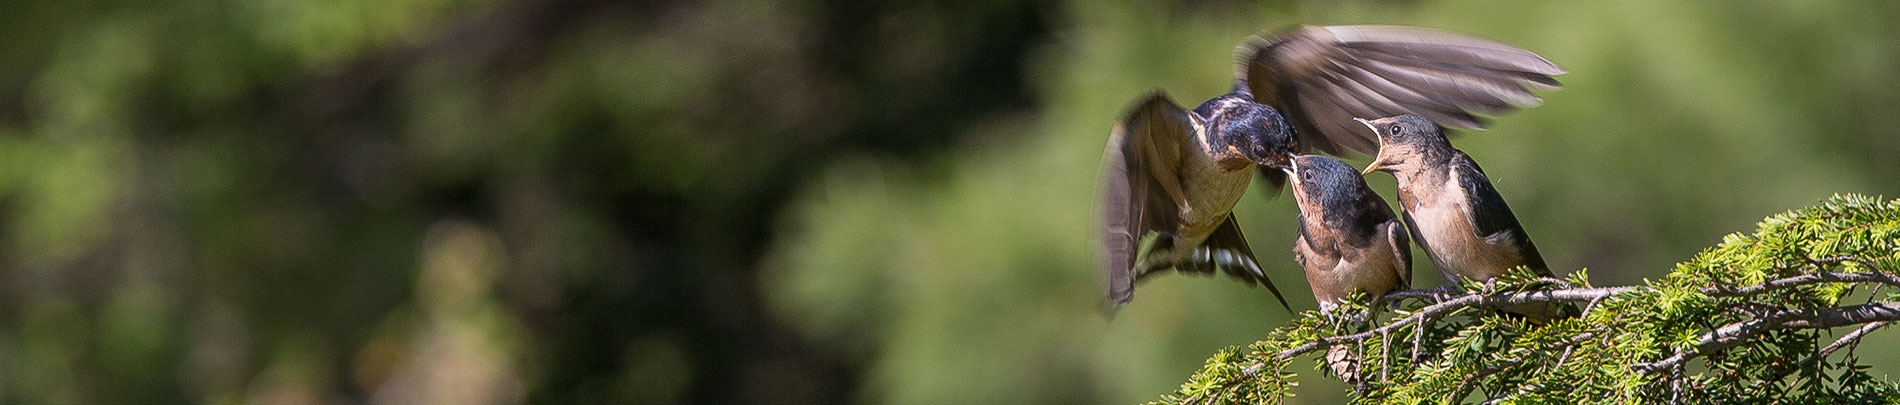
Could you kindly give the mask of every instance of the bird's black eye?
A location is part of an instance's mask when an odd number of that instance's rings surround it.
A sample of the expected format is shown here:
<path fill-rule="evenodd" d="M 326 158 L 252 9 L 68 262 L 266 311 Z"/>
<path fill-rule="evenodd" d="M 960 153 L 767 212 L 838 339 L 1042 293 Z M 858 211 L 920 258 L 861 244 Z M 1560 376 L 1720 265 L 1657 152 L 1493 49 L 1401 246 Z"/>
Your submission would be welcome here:
<path fill-rule="evenodd" d="M 1301 175 L 1303 181 L 1308 181 L 1310 182 L 1313 178 L 1313 176 L 1312 172 L 1308 171 L 1306 172 L 1302 172 Z"/>
<path fill-rule="evenodd" d="M 1389 127 L 1390 132 L 1391 132 L 1395 134 L 1400 132 L 1400 126 L 1395 124 Z"/>

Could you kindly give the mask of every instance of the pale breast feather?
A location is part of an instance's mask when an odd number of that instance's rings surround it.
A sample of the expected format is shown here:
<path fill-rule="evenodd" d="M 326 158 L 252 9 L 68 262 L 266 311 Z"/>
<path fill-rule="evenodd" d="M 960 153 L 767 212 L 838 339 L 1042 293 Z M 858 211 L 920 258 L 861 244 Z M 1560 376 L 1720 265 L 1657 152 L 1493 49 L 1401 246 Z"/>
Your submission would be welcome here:
<path fill-rule="evenodd" d="M 1191 145 L 1183 145 L 1184 150 L 1193 150 L 1197 153 L 1184 153 L 1180 172 L 1181 184 L 1193 211 L 1181 220 L 1184 233 L 1193 234 L 1209 232 L 1222 221 L 1244 194 L 1254 172 L 1250 169 L 1230 171 L 1221 171 L 1214 158 L 1222 151 L 1213 150 L 1214 145 L 1206 141 L 1208 131 L 1204 130 L 1205 121 L 1195 117 L 1194 126 L 1204 129 L 1196 131 L 1198 139 Z"/>
<path fill-rule="evenodd" d="M 1448 279 L 1460 276 L 1476 279 L 1485 279 L 1500 274 L 1506 269 L 1519 265 L 1506 248 L 1497 245 L 1478 233 L 1471 220 L 1472 208 L 1465 197 L 1465 191 L 1458 176 L 1449 176 L 1442 185 L 1444 189 L 1432 194 L 1441 197 L 1418 201 L 1412 219 L 1417 225 L 1419 234 L 1429 242 L 1425 244 L 1433 262 Z"/>

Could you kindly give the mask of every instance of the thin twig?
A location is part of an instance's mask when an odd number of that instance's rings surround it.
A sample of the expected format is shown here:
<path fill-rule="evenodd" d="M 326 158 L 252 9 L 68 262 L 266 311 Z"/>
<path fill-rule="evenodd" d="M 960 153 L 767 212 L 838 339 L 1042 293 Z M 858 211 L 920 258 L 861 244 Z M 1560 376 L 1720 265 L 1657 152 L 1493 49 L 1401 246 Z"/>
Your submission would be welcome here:
<path fill-rule="evenodd" d="M 1365 360 L 1365 341 L 1361 339 L 1358 343 L 1356 352 L 1353 359 L 1354 373 L 1353 377 L 1355 389 L 1359 395 L 1364 395 L 1369 389 L 1368 381 L 1366 381 L 1365 367 L 1367 362 Z"/>
<path fill-rule="evenodd" d="M 1900 286 L 1900 277 L 1892 274 L 1867 272 L 1868 273 L 1812 273 L 1769 281 L 1762 284 L 1739 288 L 1714 287 L 1703 289 L 1703 293 L 1711 296 L 1730 297 L 1756 295 L 1769 290 L 1781 289 L 1805 285 L 1829 282 L 1874 282 L 1889 285 Z"/>
<path fill-rule="evenodd" d="M 1875 330 L 1888 325 L 1890 321 L 1876 321 L 1868 323 L 1853 331 L 1839 338 L 1821 349 L 1815 354 L 1802 360 L 1771 378 L 1773 380 L 1778 380 L 1794 370 L 1797 370 L 1809 364 L 1826 358 L 1838 350 L 1858 341 L 1863 337 Z"/>
<path fill-rule="evenodd" d="M 1681 403 L 1681 385 L 1683 381 L 1683 370 L 1679 367 L 1673 367 L 1670 369 L 1672 373 L 1670 377 L 1670 386 L 1671 394 L 1670 403 L 1674 404 Z"/>
<path fill-rule="evenodd" d="M 1591 312 L 1604 298 L 1598 298 L 1590 301 L 1585 307 L 1580 317 L 1587 317 Z"/>
<path fill-rule="evenodd" d="M 1779 365 L 1772 370 L 1770 377 L 1759 380 L 1753 386 L 1757 387 L 1770 382 L 1777 382 L 1798 370 L 1817 361 L 1823 360 L 1843 347 L 1858 344 L 1860 338 L 1873 331 L 1887 325 L 1889 321 L 1877 321 L 1868 323 L 1843 336 L 1826 346 L 1817 349 L 1816 353 L 1798 362 Z M 1784 387 L 1784 390 L 1791 387 Z"/>
<path fill-rule="evenodd" d="M 1738 345 L 1754 335 L 1771 330 L 1784 329 L 1821 329 L 1872 322 L 1900 320 L 1900 304 L 1884 302 L 1846 307 L 1805 309 L 1776 312 L 1766 316 L 1723 326 L 1701 336 L 1696 346 L 1655 362 L 1641 363 L 1634 366 L 1637 370 L 1648 372 L 1674 368 L 1689 359 Z"/>
<path fill-rule="evenodd" d="M 1413 341 L 1412 354 L 1410 360 L 1415 364 L 1421 360 L 1422 343 L 1427 325 L 1422 323 L 1415 326 L 1415 336 Z"/>
<path fill-rule="evenodd" d="M 1380 338 L 1381 340 L 1381 381 L 1385 382 L 1389 381 L 1389 371 L 1392 367 L 1392 361 L 1390 357 L 1390 341 L 1388 333 L 1382 333 Z"/>
<path fill-rule="evenodd" d="M 1504 293 L 1493 295 L 1474 294 L 1461 296 L 1422 308 L 1379 328 L 1369 331 L 1348 335 L 1328 337 L 1283 351 L 1277 357 L 1283 360 L 1344 342 L 1362 340 L 1434 317 L 1470 307 L 1497 307 L 1535 303 L 1545 303 L 1562 301 L 1581 302 L 1634 290 L 1636 287 L 1615 287 L 1611 288 L 1584 288 L 1561 290 L 1546 290 Z"/>
<path fill-rule="evenodd" d="M 1878 271 L 1880 269 L 1870 261 L 1862 258 L 1847 256 L 1835 256 L 1837 257 L 1817 258 L 1810 260 L 1813 264 L 1822 265 L 1837 264 L 1843 262 L 1854 262 L 1869 270 Z"/>
<path fill-rule="evenodd" d="M 1453 401 L 1460 401 L 1470 393 L 1470 388 L 1474 387 L 1476 382 L 1482 378 L 1521 364 L 1529 358 L 1521 356 L 1511 358 L 1480 370 L 1461 381 L 1456 395 L 1452 397 Z M 1565 356 L 1570 352 L 1570 348 L 1577 344 L 1595 337 L 1594 332 L 1584 332 L 1558 342 L 1557 345 L 1566 347 Z M 1493 398 L 1485 402 L 1494 402 L 1499 398 Z M 1506 393 L 1499 396 L 1506 396 L 1511 394 Z"/>

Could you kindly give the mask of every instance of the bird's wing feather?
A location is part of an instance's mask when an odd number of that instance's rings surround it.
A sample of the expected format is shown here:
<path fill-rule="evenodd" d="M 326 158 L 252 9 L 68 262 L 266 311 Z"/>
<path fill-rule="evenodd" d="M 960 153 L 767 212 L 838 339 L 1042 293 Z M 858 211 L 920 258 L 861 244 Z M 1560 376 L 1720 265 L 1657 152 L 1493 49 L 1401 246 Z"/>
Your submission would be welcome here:
<path fill-rule="evenodd" d="M 1290 311 L 1290 307 L 1277 287 L 1267 276 L 1259 265 L 1246 240 L 1232 214 L 1226 218 L 1203 243 L 1203 247 L 1217 251 L 1227 251 L 1237 256 L 1238 262 L 1227 265 L 1219 266 L 1222 271 L 1249 283 L 1257 283 L 1266 287 L 1283 307 Z"/>
<path fill-rule="evenodd" d="M 1344 71 L 1340 83 L 1354 95 L 1363 99 L 1379 101 L 1382 111 L 1410 110 L 1435 122 L 1460 127 L 1477 127 L 1482 126 L 1483 121 L 1458 105 L 1454 99 L 1431 92 L 1413 89 L 1374 73 L 1369 65 L 1368 69 L 1352 69 Z"/>
<path fill-rule="evenodd" d="M 1412 266 L 1411 243 L 1404 225 L 1395 218 L 1391 217 L 1389 208 L 1386 208 L 1386 222 L 1384 222 L 1385 234 L 1385 240 L 1396 254 L 1398 261 L 1394 269 L 1400 281 L 1399 289 L 1411 288 L 1412 283 Z"/>
<path fill-rule="evenodd" d="M 1453 173 L 1458 179 L 1469 199 L 1467 216 L 1480 237 L 1494 244 L 1508 243 L 1516 247 L 1525 264 L 1535 270 L 1548 275 L 1548 268 L 1529 237 L 1503 198 L 1476 162 L 1462 153 L 1455 153 L 1451 162 Z"/>
<path fill-rule="evenodd" d="M 1238 88 L 1256 99 L 1281 111 L 1293 125 L 1302 147 L 1338 155 L 1348 150 L 1372 154 L 1377 148 L 1373 134 L 1352 124 L 1350 118 L 1369 118 L 1414 113 L 1448 126 L 1469 129 L 1481 128 L 1486 123 L 1471 112 L 1498 114 L 1540 102 L 1531 89 L 1554 89 L 1560 84 L 1551 77 L 1565 72 L 1543 57 L 1507 44 L 1473 36 L 1424 28 L 1389 26 L 1308 26 L 1276 34 L 1255 36 L 1242 44 L 1237 52 L 1242 61 L 1236 79 Z"/>
<path fill-rule="evenodd" d="M 1132 272 L 1138 248 L 1137 244 L 1148 232 L 1160 230 L 1171 232 L 1179 220 L 1178 209 L 1159 181 L 1179 181 L 1174 169 L 1179 165 L 1181 138 L 1194 136 L 1191 116 L 1158 91 L 1142 99 L 1115 127 L 1104 153 L 1102 166 L 1104 231 L 1103 250 L 1109 302 L 1113 305 L 1123 304 L 1132 299 L 1134 281 Z"/>
<path fill-rule="evenodd" d="M 1427 49 L 1432 60 L 1447 63 L 1501 71 L 1538 73 L 1546 76 L 1566 73 L 1560 67 L 1532 52 L 1493 40 L 1439 30 L 1417 27 L 1381 25 L 1358 25 L 1325 27 L 1341 42 L 1353 47 L 1395 54 L 1413 53 L 1415 49 Z"/>

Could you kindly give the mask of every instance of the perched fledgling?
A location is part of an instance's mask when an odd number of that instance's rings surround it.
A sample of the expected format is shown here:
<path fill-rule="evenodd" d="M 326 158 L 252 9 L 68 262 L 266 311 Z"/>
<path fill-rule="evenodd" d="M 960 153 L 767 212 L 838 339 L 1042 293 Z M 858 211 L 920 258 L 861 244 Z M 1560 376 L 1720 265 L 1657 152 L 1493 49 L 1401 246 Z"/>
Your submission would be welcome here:
<path fill-rule="evenodd" d="M 1370 297 L 1377 297 L 1391 291 L 1409 288 L 1411 276 L 1411 243 L 1405 228 L 1381 196 L 1367 186 L 1359 172 L 1344 162 L 1325 156 L 1307 155 L 1296 158 L 1287 170 L 1292 179 L 1293 194 L 1300 211 L 1295 259 L 1302 265 L 1313 293 L 1323 311 L 1331 312 L 1338 302 L 1354 291 L 1362 291 Z"/>
<path fill-rule="evenodd" d="M 1378 155 L 1364 172 L 1382 171 L 1392 174 L 1397 180 L 1400 208 L 1415 241 L 1447 279 L 1455 283 L 1460 277 L 1480 281 L 1490 280 L 1515 267 L 1524 266 L 1541 275 L 1550 276 L 1551 272 L 1535 246 L 1506 203 L 1479 166 L 1466 154 L 1452 147 L 1439 126 L 1422 117 L 1408 114 L 1360 122 L 1373 130 L 1381 144 Z M 1567 305 L 1527 304 L 1506 309 L 1535 320 L 1544 321 L 1568 312 Z"/>
<path fill-rule="evenodd" d="M 1257 264 L 1230 212 L 1257 170 L 1276 192 L 1286 181 L 1281 170 L 1296 151 L 1317 150 L 1335 154 L 1351 151 L 1370 153 L 1377 147 L 1374 139 L 1344 122 L 1351 117 L 1388 115 L 1416 111 L 1464 128 L 1484 125 L 1470 110 L 1494 114 L 1539 102 L 1530 89 L 1555 89 L 1560 68 L 1531 52 L 1491 40 L 1437 30 L 1391 26 L 1303 26 L 1292 30 L 1252 37 L 1236 50 L 1240 58 L 1234 90 L 1187 112 L 1157 92 L 1139 101 L 1115 128 L 1102 160 L 1104 232 L 1102 252 L 1110 306 L 1118 306 L 1131 300 L 1136 279 L 1170 268 L 1207 274 L 1219 270 L 1268 286 L 1284 307 L 1285 301 Z M 1160 234 L 1143 250 L 1137 244 L 1150 233 Z M 1138 264 L 1137 254 L 1144 250 L 1151 253 Z"/>
<path fill-rule="evenodd" d="M 1359 172 L 1344 162 L 1325 156 L 1307 155 L 1294 158 L 1286 171 L 1291 179 L 1293 194 L 1300 211 L 1294 257 L 1302 266 L 1314 296 L 1323 312 L 1337 317 L 1336 308 L 1351 292 L 1360 291 L 1371 297 L 1379 297 L 1390 291 L 1409 288 L 1411 275 L 1411 243 L 1404 227 L 1381 196 L 1367 186 Z M 1346 381 L 1356 383 L 1361 381 L 1357 371 L 1359 357 L 1344 346 L 1335 346 L 1328 349 L 1325 359 L 1334 373 Z"/>

